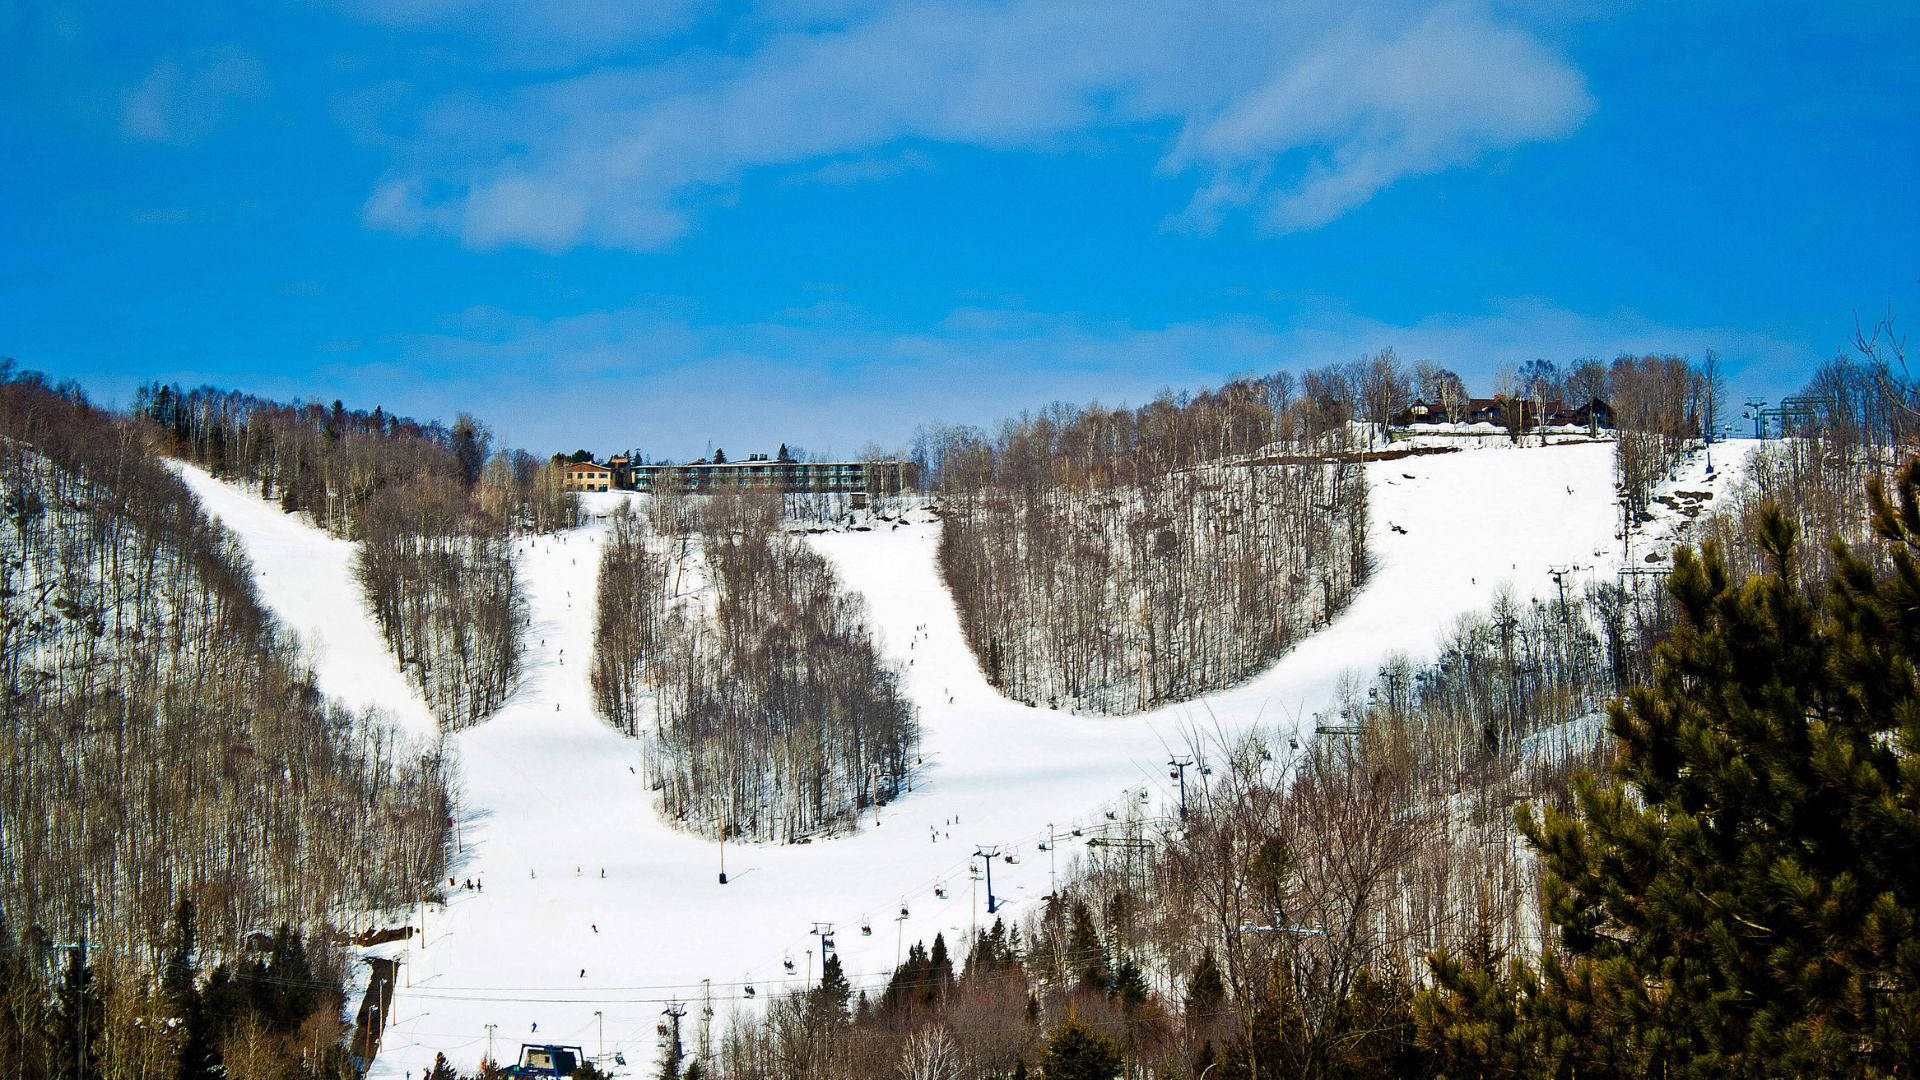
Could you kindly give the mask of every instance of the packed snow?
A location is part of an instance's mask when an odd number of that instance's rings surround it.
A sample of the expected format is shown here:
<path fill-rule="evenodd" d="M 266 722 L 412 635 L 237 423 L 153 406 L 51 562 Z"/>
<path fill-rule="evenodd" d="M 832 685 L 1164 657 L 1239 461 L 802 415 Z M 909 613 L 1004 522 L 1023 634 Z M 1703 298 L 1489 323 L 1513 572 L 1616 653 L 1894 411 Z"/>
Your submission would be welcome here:
<path fill-rule="evenodd" d="M 993 894 L 1010 920 L 1032 911 L 1085 845 L 1067 838 L 1042 853 L 1038 839 L 1103 822 L 1106 810 L 1169 814 L 1177 797 L 1165 763 L 1171 753 L 1260 725 L 1309 732 L 1348 671 L 1369 676 L 1390 653 L 1426 656 L 1461 614 L 1481 609 L 1504 583 L 1522 600 L 1553 595 L 1551 568 L 1575 567 L 1573 581 L 1611 578 L 1623 561 L 1609 443 L 1517 448 L 1496 446 L 1369 464 L 1375 573 L 1342 615 L 1257 677 L 1230 691 L 1130 718 L 1088 718 L 1019 705 L 992 690 L 966 647 L 936 564 L 937 523 L 815 535 L 811 539 L 870 606 L 875 634 L 906 672 L 905 687 L 920 709 L 924 763 L 910 793 L 863 819 L 857 833 L 792 845 L 725 848 L 726 885 L 720 885 L 721 847 L 668 828 L 655 814 L 638 765 L 639 743 L 620 736 L 593 713 L 587 677 L 598 553 L 620 493 L 586 496 L 594 520 L 569 533 L 519 542 L 530 611 L 525 679 L 512 701 L 485 723 L 453 736 L 463 771 L 459 850 L 449 902 L 410 915 L 425 933 L 385 951 L 405 961 L 375 1076 L 417 1076 L 439 1052 L 468 1069 L 492 1046 L 496 1059 L 513 1060 L 522 1041 L 572 1044 L 637 1071 L 654 1057 L 662 1009 L 685 1001 L 682 1041 L 695 1054 L 708 1000 L 716 1040 L 730 1012 L 802 984 L 821 964 L 816 923 L 831 924 L 835 946 L 856 989 L 882 987 L 903 946 L 944 932 L 955 947 L 992 918 L 968 871 L 978 845 L 995 845 L 1019 860 L 992 863 Z M 194 468 L 179 472 L 249 550 L 265 603 L 306 643 L 324 690 L 355 706 L 376 705 L 418 732 L 432 722 L 386 651 L 349 570 L 352 547 Z M 1722 448 L 1716 479 L 1691 462 L 1674 487 L 1725 491 L 1747 442 Z M 1636 538 L 1634 563 L 1657 541 Z"/>

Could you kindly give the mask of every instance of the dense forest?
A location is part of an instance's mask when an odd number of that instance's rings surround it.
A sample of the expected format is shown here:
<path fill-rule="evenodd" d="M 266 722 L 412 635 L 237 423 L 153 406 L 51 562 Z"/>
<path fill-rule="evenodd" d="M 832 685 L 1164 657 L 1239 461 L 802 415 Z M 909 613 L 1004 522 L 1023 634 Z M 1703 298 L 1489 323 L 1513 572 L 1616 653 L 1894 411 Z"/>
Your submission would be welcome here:
<path fill-rule="evenodd" d="M 1099 713 L 1129 712 L 1196 696 L 1244 680 L 1337 613 L 1367 574 L 1367 498 L 1363 471 L 1348 451 L 1355 394 L 1366 386 L 1364 364 L 1349 383 L 1336 372 L 1310 374 L 1297 389 L 1290 374 L 1237 382 L 1191 398 L 1163 398 L 1137 410 L 1057 407 L 1005 423 L 992 440 L 966 429 L 946 429 L 929 438 L 944 524 L 939 565 L 957 603 L 968 639 L 990 681 L 1011 697 L 1033 704 Z"/>
<path fill-rule="evenodd" d="M 140 389 L 135 410 L 161 432 L 165 451 L 202 465 L 218 476 L 246 484 L 291 512 L 304 512 L 334 534 L 361 542 L 359 576 L 391 650 L 443 725 L 451 729 L 478 722 L 503 703 L 519 675 L 523 602 L 510 549 L 514 533 L 569 528 L 578 521 L 577 497 L 564 491 L 559 467 L 519 451 L 495 451 L 487 427 L 463 413 L 450 429 L 374 411 L 277 403 L 230 391 L 149 385 Z"/>
<path fill-rule="evenodd" d="M 646 739 L 646 772 L 668 818 L 707 835 L 786 841 L 851 821 L 864 808 L 890 799 L 907 783 L 916 758 L 917 732 L 913 709 L 899 688 L 900 674 L 883 660 L 866 627 L 864 603 L 844 590 L 828 562 L 803 542 L 781 530 L 782 502 L 778 494 L 656 498 L 652 514 L 662 548 L 652 547 L 644 520 L 629 514 L 616 515 L 600 570 L 592 683 L 601 713 L 624 731 Z M 689 603 L 668 603 L 694 583 L 701 586 Z M 644 703 L 651 698 L 652 724 L 646 721 Z"/>
<path fill-rule="evenodd" d="M 183 1015 L 153 996 L 169 948 L 178 951 L 182 901 L 193 911 L 193 955 L 238 963 L 251 933 L 264 926 L 319 931 L 346 915 L 407 905 L 442 872 L 450 802 L 447 761 L 438 747 L 409 745 L 375 719 L 344 714 L 323 701 L 291 642 L 259 604 L 242 552 L 157 457 L 149 425 L 95 410 L 71 384 L 55 387 L 8 364 L 0 371 L 0 681 L 7 734 L 0 751 L 0 1053 L 18 1075 L 73 1074 L 57 1057 L 73 1044 L 50 1037 L 48 1024 L 77 1023 L 79 1009 L 99 1009 L 93 1050 L 115 1075 L 141 1075 L 136 1066 L 178 1050 L 151 1017 Z M 304 1023 L 315 1010 L 331 1023 L 326 1039 L 338 1043 L 338 1013 L 318 1008 L 275 1014 L 275 1030 Z M 98 950 L 87 954 L 52 947 L 84 939 Z M 223 1013 L 239 1025 L 249 1007 Z"/>

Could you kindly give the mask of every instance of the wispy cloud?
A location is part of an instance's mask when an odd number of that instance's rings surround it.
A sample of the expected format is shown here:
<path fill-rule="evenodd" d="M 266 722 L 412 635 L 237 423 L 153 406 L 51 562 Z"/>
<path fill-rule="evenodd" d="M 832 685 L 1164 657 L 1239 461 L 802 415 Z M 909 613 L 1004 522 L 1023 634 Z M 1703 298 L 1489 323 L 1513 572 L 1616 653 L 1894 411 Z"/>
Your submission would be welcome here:
<path fill-rule="evenodd" d="M 1490 152 L 1570 133 L 1593 108 L 1581 75 L 1565 57 L 1526 27 L 1474 3 L 1378 8 L 1338 4 L 1136 2 L 1092 5 L 1069 0 L 944 1 L 831 8 L 811 21 L 788 5 L 763 15 L 744 48 L 724 53 L 688 51 L 662 63 L 607 66 L 565 78 L 524 83 L 487 99 L 449 98 L 419 112 L 400 158 L 366 203 L 365 220 L 382 228 L 450 232 L 477 249 L 512 244 L 555 250 L 583 244 L 652 250 L 671 244 L 715 201 L 755 168 L 859 179 L 860 163 L 895 161 L 899 145 L 956 144 L 1002 150 L 1052 149 L 1075 138 L 1133 130 L 1165 138 L 1164 171 L 1193 179 L 1197 191 L 1177 220 L 1187 228 L 1213 228 L 1228 214 L 1245 211 L 1266 230 L 1310 228 L 1332 220 L 1404 177 L 1466 165 Z M 445 8 L 455 0 L 411 0 L 412 8 Z"/>
<path fill-rule="evenodd" d="M 122 99 L 121 128 L 123 135 L 134 140 L 186 145 L 199 141 L 225 120 L 236 103 L 264 96 L 269 87 L 261 64 L 251 56 L 232 50 L 216 50 L 184 59 L 169 58 L 158 62 L 138 84 L 128 90 Z"/>

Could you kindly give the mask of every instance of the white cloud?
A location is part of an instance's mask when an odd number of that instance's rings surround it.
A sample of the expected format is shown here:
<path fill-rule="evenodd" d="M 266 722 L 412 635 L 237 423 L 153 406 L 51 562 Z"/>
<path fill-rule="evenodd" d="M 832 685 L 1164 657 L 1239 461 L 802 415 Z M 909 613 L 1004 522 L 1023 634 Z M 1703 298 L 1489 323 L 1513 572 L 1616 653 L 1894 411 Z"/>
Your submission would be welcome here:
<path fill-rule="evenodd" d="M 448 99 L 421 113 L 412 143 L 367 206 L 366 220 L 381 227 L 450 230 L 476 248 L 518 243 L 552 250 L 578 244 L 647 249 L 667 245 L 687 231 L 696 215 L 753 169 L 817 170 L 837 161 L 879 160 L 908 140 L 1012 150 L 1056 148 L 1069 138 L 1129 128 L 1166 132 L 1165 171 L 1194 178 L 1198 191 L 1179 220 L 1190 227 L 1210 228 L 1225 214 L 1246 209 L 1266 228 L 1281 230 L 1323 225 L 1403 177 L 1466 165 L 1492 151 L 1567 134 L 1592 110 L 1580 73 L 1523 26 L 1469 3 L 1388 11 L 1335 4 L 1136 2 L 1088 4 L 1070 0 L 943 1 L 837 9 L 828 28 L 793 29 L 790 8 L 753 25 L 765 31 L 736 53 L 685 53 L 668 62 L 603 68 L 571 77 L 521 85 L 490 100 Z M 455 0 L 413 0 L 411 7 L 446 7 Z"/>
<path fill-rule="evenodd" d="M 158 63 L 139 84 L 127 91 L 122 100 L 121 131 L 129 139 L 185 145 L 200 141 L 224 120 L 237 102 L 263 97 L 269 87 L 262 67 L 254 58 L 232 50 L 216 50 L 183 60 L 169 58 Z"/>

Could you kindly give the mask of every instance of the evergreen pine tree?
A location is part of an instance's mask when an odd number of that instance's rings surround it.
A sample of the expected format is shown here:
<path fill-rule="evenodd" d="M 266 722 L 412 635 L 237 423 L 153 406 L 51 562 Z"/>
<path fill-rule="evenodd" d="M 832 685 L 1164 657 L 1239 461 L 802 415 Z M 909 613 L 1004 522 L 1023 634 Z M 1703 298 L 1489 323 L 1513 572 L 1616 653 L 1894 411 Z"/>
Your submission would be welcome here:
<path fill-rule="evenodd" d="M 57 1066 L 56 1075 L 91 1080 L 100 1076 L 101 1047 L 104 1034 L 104 1005 L 95 972 L 85 950 L 75 947 L 68 950 L 68 962 L 56 996 L 52 1027 L 52 1051 Z"/>
<path fill-rule="evenodd" d="M 1521 825 L 1542 855 L 1547 906 L 1561 949 L 1544 956 L 1540 972 L 1442 960 L 1435 968 L 1441 990 L 1424 1003 L 1430 1041 L 1465 1059 L 1484 1047 L 1487 1066 L 1584 1075 L 1898 1075 L 1920 1057 L 1920 937 L 1915 933 L 1920 887 L 1920 676 L 1920 461 L 1902 471 L 1898 506 L 1874 487 L 1874 524 L 1894 569 L 1884 575 L 1840 544 L 1824 610 L 1809 602 L 1797 581 L 1793 530 L 1776 507 L 1764 512 L 1755 537 L 1769 570 L 1741 585 L 1731 581 L 1718 546 L 1677 553 L 1670 585 L 1682 619 L 1657 652 L 1654 679 L 1611 709 L 1619 750 L 1612 783 L 1580 782 L 1575 813 L 1521 814 Z"/>
<path fill-rule="evenodd" d="M 937 933 L 929 957 L 930 977 L 936 1001 L 943 1000 L 955 980 L 953 964 L 942 934 Z"/>
<path fill-rule="evenodd" d="M 1069 939 L 1069 963 L 1078 969 L 1083 987 L 1106 994 L 1113 982 L 1107 956 L 1089 910 L 1084 902 L 1075 901 L 1071 913 L 1071 929 Z"/>
<path fill-rule="evenodd" d="M 850 984 L 844 973 L 838 953 L 829 953 L 823 963 L 820 981 L 811 993 L 811 1005 L 816 1018 L 838 1022 L 845 1019 L 852 992 Z"/>
<path fill-rule="evenodd" d="M 197 914 L 192 899 L 183 897 L 178 903 L 161 980 L 162 995 L 180 1024 L 181 1042 L 176 1074 L 179 1080 L 210 1080 L 217 1075 L 219 1061 L 212 1028 L 199 987 L 197 968 Z"/>
<path fill-rule="evenodd" d="M 1122 1058 L 1109 1039 L 1071 1015 L 1049 1038 L 1042 1056 L 1042 1073 L 1046 1080 L 1114 1080 L 1123 1065 Z"/>
<path fill-rule="evenodd" d="M 1199 1023 L 1212 1019 L 1219 1010 L 1224 999 L 1225 991 L 1223 979 L 1212 949 L 1208 945 L 1189 978 L 1185 998 L 1185 1007 L 1189 1023 Z"/>
<path fill-rule="evenodd" d="M 176 906 L 173 929 L 169 937 L 167 957 L 162 972 L 161 989 L 178 1009 L 191 996 L 195 996 L 197 988 L 197 976 L 195 968 L 197 945 L 197 933 L 195 907 L 191 899 L 183 897 Z"/>

